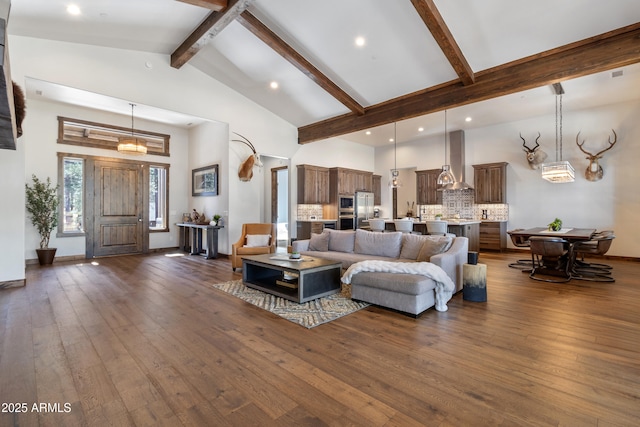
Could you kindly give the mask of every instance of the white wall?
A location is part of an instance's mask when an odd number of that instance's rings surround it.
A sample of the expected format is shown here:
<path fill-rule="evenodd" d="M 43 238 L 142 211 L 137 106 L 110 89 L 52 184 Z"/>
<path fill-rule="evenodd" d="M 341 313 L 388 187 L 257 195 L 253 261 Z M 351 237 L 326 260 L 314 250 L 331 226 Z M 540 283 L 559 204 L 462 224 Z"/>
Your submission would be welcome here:
<path fill-rule="evenodd" d="M 615 230 L 617 236 L 608 254 L 640 258 L 640 245 L 637 218 L 640 211 L 640 193 L 637 189 L 640 173 L 637 163 L 640 156 L 640 103 L 632 102 L 607 106 L 595 109 L 574 111 L 565 109 L 563 116 L 563 160 L 569 160 L 576 170 L 576 182 L 563 184 L 552 184 L 540 178 L 540 171 L 531 170 L 528 166 L 519 135 L 535 137 L 538 131 L 543 135 L 539 141 L 551 160 L 555 160 L 555 118 L 553 114 L 516 122 L 508 122 L 508 112 L 505 112 L 505 123 L 482 128 L 465 130 L 466 144 L 466 182 L 473 184 L 473 164 L 508 162 L 507 175 L 507 201 L 509 205 L 509 228 L 526 228 L 546 225 L 558 216 L 567 226 Z M 443 135 L 415 142 L 398 145 L 398 168 L 415 167 L 419 169 L 441 168 L 444 157 Z M 600 163 L 604 170 L 603 180 L 596 182 L 587 181 L 583 174 L 589 162 L 575 144 L 576 133 L 581 130 L 581 139 L 586 139 L 585 149 L 596 152 L 606 147 L 612 128 L 618 133 L 618 141 L 615 147 L 605 153 Z M 376 150 L 376 172 L 384 177 L 393 166 L 393 147 L 381 147 Z M 382 199 L 383 212 L 390 212 L 391 206 L 390 191 L 383 184 Z"/>
<path fill-rule="evenodd" d="M 226 223 L 229 217 L 229 170 L 228 161 L 229 155 L 228 132 L 228 125 L 220 122 L 207 122 L 189 131 L 189 158 L 187 170 L 182 171 L 187 179 L 185 187 L 180 187 L 180 191 L 188 195 L 188 205 L 184 207 L 184 212 L 190 212 L 194 209 L 203 214 L 210 220 L 217 214 L 223 218 L 224 228 L 218 230 L 218 237 L 219 253 L 230 254 L 229 231 Z M 218 177 L 218 196 L 192 196 L 192 169 L 215 165 L 219 166 Z"/>

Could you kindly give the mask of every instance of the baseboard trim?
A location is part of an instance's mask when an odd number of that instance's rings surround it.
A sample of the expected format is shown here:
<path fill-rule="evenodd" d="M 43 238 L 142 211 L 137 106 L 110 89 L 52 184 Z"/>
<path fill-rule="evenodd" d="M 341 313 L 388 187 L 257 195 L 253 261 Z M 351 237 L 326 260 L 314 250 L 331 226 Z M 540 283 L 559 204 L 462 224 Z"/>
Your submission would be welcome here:
<path fill-rule="evenodd" d="M 5 289 L 25 286 L 26 282 L 26 279 L 21 279 L 19 280 L 14 280 L 10 281 L 0 282 L 0 290 Z"/>
<path fill-rule="evenodd" d="M 88 259 L 83 255 L 76 255 L 72 256 L 56 256 L 53 263 L 57 262 L 74 261 L 84 260 Z M 160 248 L 150 249 L 148 253 L 151 254 L 176 251 L 180 249 L 177 247 L 170 247 L 166 248 Z M 28 265 L 38 265 L 39 263 L 38 258 L 32 259 L 26 259 L 25 262 Z M 230 258 L 230 255 L 226 254 L 218 253 L 217 258 Z M 127 256 L 125 255 L 116 255 L 119 256 Z M 186 251 L 185 254 L 189 254 Z"/>

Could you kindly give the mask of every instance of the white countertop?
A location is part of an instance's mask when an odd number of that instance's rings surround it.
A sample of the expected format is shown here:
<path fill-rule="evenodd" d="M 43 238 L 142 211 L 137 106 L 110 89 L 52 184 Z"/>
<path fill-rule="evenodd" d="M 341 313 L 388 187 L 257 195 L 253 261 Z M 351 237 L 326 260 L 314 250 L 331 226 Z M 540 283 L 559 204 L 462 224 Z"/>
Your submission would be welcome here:
<path fill-rule="evenodd" d="M 461 218 L 459 219 L 444 219 L 441 221 L 445 221 L 450 225 L 463 225 L 478 224 L 482 222 L 482 220 L 476 220 L 468 218 Z M 425 223 L 427 222 L 423 221 L 414 220 L 413 223 L 416 224 L 427 224 Z M 392 223 L 395 221 L 390 219 L 385 219 L 385 223 Z"/>

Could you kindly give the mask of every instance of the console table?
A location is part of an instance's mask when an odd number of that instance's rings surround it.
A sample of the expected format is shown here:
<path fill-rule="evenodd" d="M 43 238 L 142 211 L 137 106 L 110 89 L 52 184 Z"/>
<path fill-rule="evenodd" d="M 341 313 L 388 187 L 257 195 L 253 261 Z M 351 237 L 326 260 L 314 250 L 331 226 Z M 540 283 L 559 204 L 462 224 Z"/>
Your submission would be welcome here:
<path fill-rule="evenodd" d="M 190 252 L 191 255 L 203 255 L 208 259 L 217 258 L 218 252 L 218 230 L 225 227 L 221 226 L 214 226 L 206 224 L 186 223 L 178 223 L 177 225 L 180 229 L 180 247 L 186 252 Z M 203 230 L 206 230 L 206 238 L 205 245 L 203 248 Z"/>

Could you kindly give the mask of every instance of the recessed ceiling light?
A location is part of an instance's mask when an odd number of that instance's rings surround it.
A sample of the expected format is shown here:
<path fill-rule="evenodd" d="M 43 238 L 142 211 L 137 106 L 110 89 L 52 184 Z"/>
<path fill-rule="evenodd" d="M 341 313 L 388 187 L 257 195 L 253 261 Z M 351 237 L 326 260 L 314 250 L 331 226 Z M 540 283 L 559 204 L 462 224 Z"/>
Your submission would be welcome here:
<path fill-rule="evenodd" d="M 365 134 L 367 135 L 371 135 L 371 131 L 366 131 Z"/>
<path fill-rule="evenodd" d="M 394 142 L 394 138 L 389 138 L 389 142 Z"/>
<path fill-rule="evenodd" d="M 69 4 L 66 9 L 69 14 L 74 15 L 80 15 L 81 11 L 79 7 L 78 6 L 74 4 Z"/>
<path fill-rule="evenodd" d="M 418 130 L 419 132 L 423 132 L 424 130 L 424 128 L 423 127 L 419 127 Z"/>
<path fill-rule="evenodd" d="M 278 82 L 274 81 L 273 80 L 270 84 L 270 87 L 273 89 L 277 89 L 279 86 Z"/>
<path fill-rule="evenodd" d="M 356 46 L 361 47 L 365 45 L 366 41 L 364 37 L 360 36 L 358 36 L 357 38 L 356 36 L 355 42 Z"/>
<path fill-rule="evenodd" d="M 466 117 L 465 120 L 466 122 L 470 122 L 472 121 L 472 117 Z"/>

